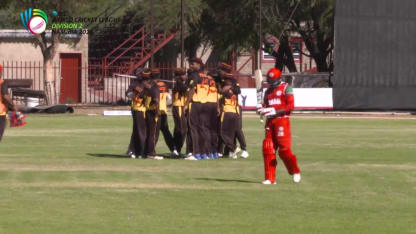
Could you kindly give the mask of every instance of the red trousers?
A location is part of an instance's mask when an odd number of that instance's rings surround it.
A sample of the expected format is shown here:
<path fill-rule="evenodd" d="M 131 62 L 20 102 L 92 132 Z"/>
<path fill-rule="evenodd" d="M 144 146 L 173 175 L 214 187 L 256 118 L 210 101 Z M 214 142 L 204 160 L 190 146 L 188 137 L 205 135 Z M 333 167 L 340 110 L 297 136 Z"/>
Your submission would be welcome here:
<path fill-rule="evenodd" d="M 276 149 L 278 152 L 279 156 L 283 162 L 289 174 L 292 175 L 300 172 L 297 162 L 296 155 L 292 153 L 291 148 L 291 140 L 290 121 L 288 117 L 284 117 L 280 118 L 273 118 L 267 119 L 265 130 L 265 138 L 263 142 L 263 151 L 265 174 L 265 179 L 275 183 L 276 179 L 276 168 L 277 164 L 276 157 Z"/>

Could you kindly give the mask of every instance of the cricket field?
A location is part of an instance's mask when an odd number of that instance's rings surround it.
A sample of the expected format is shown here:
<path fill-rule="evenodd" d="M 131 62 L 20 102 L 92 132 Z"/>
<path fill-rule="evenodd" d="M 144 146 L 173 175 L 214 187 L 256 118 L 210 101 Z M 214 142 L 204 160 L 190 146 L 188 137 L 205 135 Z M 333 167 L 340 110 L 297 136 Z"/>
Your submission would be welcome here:
<path fill-rule="evenodd" d="M 7 128 L 3 140 L 0 144 L 0 233 L 188 233 L 192 234 L 217 233 L 326 233 L 331 234 L 352 233 L 416 233 L 416 118 L 401 119 L 389 118 L 349 118 L 295 115 L 292 119 L 293 151 L 297 156 L 302 175 L 302 182 L 295 185 L 280 160 L 277 171 L 278 185 L 260 185 L 264 177 L 261 149 L 265 129 L 257 117 L 244 117 L 244 129 L 248 144 L 249 158 L 190 161 L 165 158 L 165 160 L 131 159 L 124 156 L 131 133 L 131 118 L 78 115 L 62 115 L 27 115 L 27 126 L 16 128 Z M 158 154 L 169 154 L 161 133 L 157 149 Z"/>

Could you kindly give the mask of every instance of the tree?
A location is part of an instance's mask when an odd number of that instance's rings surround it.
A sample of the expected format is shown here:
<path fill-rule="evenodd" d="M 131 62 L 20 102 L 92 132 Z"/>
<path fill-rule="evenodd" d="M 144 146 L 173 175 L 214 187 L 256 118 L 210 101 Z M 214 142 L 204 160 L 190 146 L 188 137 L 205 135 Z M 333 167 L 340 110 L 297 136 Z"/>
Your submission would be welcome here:
<path fill-rule="evenodd" d="M 278 28 L 283 31 L 283 39 L 293 33 L 298 33 L 302 38 L 310 54 L 304 54 L 305 56 L 312 57 L 316 64 L 318 71 L 325 72 L 330 70 L 330 61 L 328 61 L 328 56 L 334 48 L 334 17 L 333 0 L 292 0 L 290 2 L 283 0 L 279 0 L 275 1 L 266 1 L 265 11 L 263 13 L 265 19 L 267 23 L 269 32 L 274 28 Z M 299 1 L 299 5 L 296 10 L 292 12 L 298 3 Z"/>

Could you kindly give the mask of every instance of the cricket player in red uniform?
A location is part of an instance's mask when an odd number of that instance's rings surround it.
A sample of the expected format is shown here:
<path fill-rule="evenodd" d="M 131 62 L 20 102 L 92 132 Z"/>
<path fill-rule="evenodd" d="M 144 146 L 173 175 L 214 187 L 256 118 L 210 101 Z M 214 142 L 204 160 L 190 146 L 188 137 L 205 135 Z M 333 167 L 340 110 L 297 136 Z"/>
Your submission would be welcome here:
<path fill-rule="evenodd" d="M 279 156 L 282 160 L 289 174 L 293 176 L 293 180 L 295 183 L 299 183 L 301 179 L 300 172 L 297 161 L 296 155 L 291 152 L 291 135 L 289 115 L 294 108 L 294 99 L 292 87 L 287 83 L 281 81 L 281 71 L 276 68 L 271 68 L 267 74 L 267 82 L 269 83 L 269 87 L 264 94 L 263 107 L 258 110 L 259 113 L 267 118 L 265 129 L 265 138 L 263 142 L 263 151 L 265 174 L 265 180 L 261 183 L 266 184 L 276 184 L 276 168 L 277 164 L 276 157 L 276 149 L 278 152 Z"/>

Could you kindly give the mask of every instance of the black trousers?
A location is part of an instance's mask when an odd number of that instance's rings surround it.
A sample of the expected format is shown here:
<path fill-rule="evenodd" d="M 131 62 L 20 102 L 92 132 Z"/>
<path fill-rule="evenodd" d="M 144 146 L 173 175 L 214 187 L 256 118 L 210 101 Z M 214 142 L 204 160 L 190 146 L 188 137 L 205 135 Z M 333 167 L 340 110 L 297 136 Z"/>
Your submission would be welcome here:
<path fill-rule="evenodd" d="M 192 140 L 193 155 L 207 153 L 205 151 L 209 142 L 209 136 L 210 138 L 208 127 L 208 121 L 207 116 L 205 113 L 206 109 L 204 104 L 196 102 L 191 103 L 190 111 L 189 115 L 190 129 Z"/>
<path fill-rule="evenodd" d="M 206 154 L 218 151 L 217 150 L 218 144 L 218 128 L 217 107 L 217 103 L 201 103 L 195 102 L 191 104 L 190 117 L 189 115 L 190 123 L 190 130 L 192 139 L 193 151 L 194 154 Z"/>
<path fill-rule="evenodd" d="M 193 144 L 190 124 L 190 117 L 189 110 L 186 114 L 187 127 L 186 142 L 186 154 L 193 153 Z"/>
<path fill-rule="evenodd" d="M 158 117 L 155 110 L 149 110 L 147 111 L 146 112 L 146 119 L 145 117 L 147 127 L 146 131 L 147 133 L 146 138 L 146 142 L 145 155 L 148 156 L 156 156 L 155 148 L 156 146 L 156 132 Z"/>
<path fill-rule="evenodd" d="M 217 111 L 217 103 L 207 103 L 207 113 L 209 121 L 208 122 L 208 131 L 209 129 L 210 139 L 209 137 L 210 142 L 207 149 L 207 152 L 212 153 L 217 152 L 219 135 L 220 128 L 220 124 Z"/>
<path fill-rule="evenodd" d="M 222 115 L 221 120 L 221 137 L 223 142 L 228 149 L 232 151 L 235 151 L 236 147 L 236 143 L 235 139 L 237 134 L 237 132 L 239 125 L 238 119 L 240 114 L 228 112 L 224 112 Z"/>
<path fill-rule="evenodd" d="M 239 125 L 237 131 L 236 137 L 240 145 L 241 149 L 245 151 L 247 147 L 244 132 L 243 134 L 242 119 L 242 109 L 240 105 L 239 108 L 239 120 L 238 118 Z"/>
<path fill-rule="evenodd" d="M 0 141 L 1 141 L 6 127 L 6 123 L 7 121 L 6 116 L 0 116 Z"/>
<path fill-rule="evenodd" d="M 156 134 L 155 139 L 156 145 L 157 143 L 159 138 L 159 134 L 161 130 L 164 137 L 164 139 L 168 147 L 171 152 L 175 149 L 173 137 L 169 129 L 167 115 L 166 113 L 162 113 L 159 117 L 157 121 L 156 130 L 155 134 Z"/>
<path fill-rule="evenodd" d="M 132 110 L 132 117 L 133 121 L 132 134 L 130 139 L 130 143 L 128 149 L 131 153 L 132 152 L 138 156 L 145 156 L 145 149 L 146 141 L 147 129 L 146 125 L 145 112 Z"/>
<path fill-rule="evenodd" d="M 184 143 L 187 136 L 188 125 L 186 116 L 183 109 L 185 109 L 181 106 L 173 106 L 172 108 L 172 112 L 174 120 L 175 127 L 174 128 L 174 141 L 176 150 L 180 153 Z"/>

